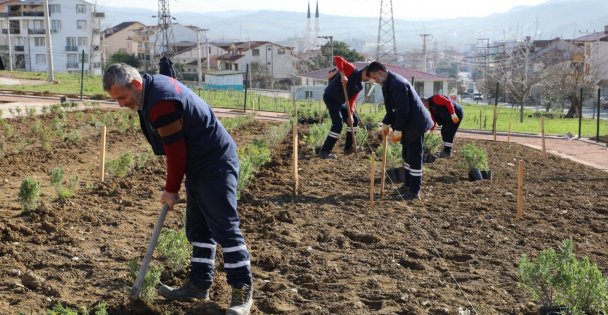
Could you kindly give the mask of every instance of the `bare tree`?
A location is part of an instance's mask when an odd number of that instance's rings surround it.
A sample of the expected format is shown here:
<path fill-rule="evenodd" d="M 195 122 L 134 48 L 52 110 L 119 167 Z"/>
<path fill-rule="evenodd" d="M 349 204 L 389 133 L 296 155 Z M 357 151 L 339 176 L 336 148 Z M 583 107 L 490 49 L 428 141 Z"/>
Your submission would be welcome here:
<path fill-rule="evenodd" d="M 498 59 L 493 62 L 493 66 L 488 68 L 488 76 L 492 81 L 497 82 L 503 87 L 506 94 L 508 94 L 513 101 L 520 106 L 520 122 L 523 122 L 524 110 L 524 106 L 530 95 L 533 86 L 541 82 L 545 68 L 541 60 L 535 59 L 534 48 L 529 35 L 524 41 L 515 42 L 510 49 L 506 50 L 503 59 Z M 485 87 L 489 89 L 492 87 Z"/>

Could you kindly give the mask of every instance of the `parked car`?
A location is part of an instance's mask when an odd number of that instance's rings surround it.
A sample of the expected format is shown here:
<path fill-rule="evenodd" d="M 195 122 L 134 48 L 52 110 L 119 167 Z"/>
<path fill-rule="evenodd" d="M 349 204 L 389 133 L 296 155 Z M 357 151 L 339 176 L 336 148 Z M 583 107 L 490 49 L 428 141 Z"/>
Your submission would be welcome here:
<path fill-rule="evenodd" d="M 478 101 L 483 101 L 483 95 L 480 93 L 478 92 L 473 94 L 473 100 Z"/>

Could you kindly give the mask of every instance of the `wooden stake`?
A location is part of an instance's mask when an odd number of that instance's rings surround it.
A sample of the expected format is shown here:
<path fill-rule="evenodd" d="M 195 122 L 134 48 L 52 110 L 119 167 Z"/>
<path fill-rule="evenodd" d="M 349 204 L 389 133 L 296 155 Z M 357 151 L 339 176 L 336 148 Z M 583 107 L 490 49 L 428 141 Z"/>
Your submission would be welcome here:
<path fill-rule="evenodd" d="M 293 147 L 293 166 L 294 188 L 294 195 L 298 195 L 299 182 L 298 169 L 298 131 L 297 122 L 294 122 L 293 127 L 292 135 Z"/>
<path fill-rule="evenodd" d="M 519 219 L 523 217 L 523 176 L 523 168 L 524 170 L 523 160 L 519 160 L 518 163 L 518 182 L 517 203 L 517 211 L 516 218 L 518 218 Z"/>
<path fill-rule="evenodd" d="M 511 123 L 509 123 L 508 130 L 508 142 L 510 145 L 511 131 Z"/>
<path fill-rule="evenodd" d="M 383 154 L 382 163 L 381 182 L 381 197 L 383 196 L 385 184 L 386 171 L 387 153 L 387 144 L 388 140 L 386 135 L 383 135 Z"/>
<path fill-rule="evenodd" d="M 106 141 L 106 125 L 103 125 L 102 128 L 101 132 L 100 157 L 100 182 L 104 182 L 105 176 L 105 161 Z"/>
<path fill-rule="evenodd" d="M 372 152 L 371 157 L 370 177 L 370 206 L 373 210 L 374 205 L 375 179 L 375 154 L 376 153 Z"/>
<path fill-rule="evenodd" d="M 541 117 L 541 131 L 542 145 L 543 157 L 546 161 L 547 158 L 545 140 L 544 117 Z"/>

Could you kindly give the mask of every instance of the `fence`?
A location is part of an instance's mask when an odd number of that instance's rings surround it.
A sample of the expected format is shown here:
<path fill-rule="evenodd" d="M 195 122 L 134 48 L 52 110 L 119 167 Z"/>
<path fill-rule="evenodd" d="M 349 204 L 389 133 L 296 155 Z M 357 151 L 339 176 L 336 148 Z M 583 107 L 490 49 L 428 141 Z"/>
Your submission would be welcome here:
<path fill-rule="evenodd" d="M 501 103 L 496 106 L 497 117 L 495 129 L 499 132 L 507 132 L 510 126 L 511 132 L 540 134 L 540 118 L 544 117 L 546 134 L 550 135 L 589 138 L 595 140 L 608 141 L 608 108 L 600 99 L 601 92 L 588 90 L 582 92 L 582 106 L 578 109 L 583 113 L 582 118 L 565 118 L 569 103 L 549 110 L 544 106 L 525 106 L 523 111 L 517 106 Z M 282 112 L 293 112 L 296 103 L 300 110 L 300 115 L 307 116 L 322 117 L 326 111 L 325 106 L 321 100 L 305 99 L 294 99 L 293 90 L 279 90 L 247 89 L 240 91 L 212 90 L 192 82 L 187 84 L 196 93 L 213 107 Z M 109 98 L 102 88 L 101 75 L 86 74 L 87 70 L 80 62 L 80 70 L 66 73 L 56 72 L 54 83 L 48 83 L 46 72 L 0 71 L 0 90 L 11 90 L 43 95 L 54 93 L 66 95 L 71 98 L 80 98 L 81 89 L 84 97 L 92 99 Z M 495 106 L 462 102 L 466 114 L 460 128 L 492 131 Z M 381 120 L 384 115 L 383 105 L 359 104 L 358 109 L 363 119 L 370 126 Z"/>

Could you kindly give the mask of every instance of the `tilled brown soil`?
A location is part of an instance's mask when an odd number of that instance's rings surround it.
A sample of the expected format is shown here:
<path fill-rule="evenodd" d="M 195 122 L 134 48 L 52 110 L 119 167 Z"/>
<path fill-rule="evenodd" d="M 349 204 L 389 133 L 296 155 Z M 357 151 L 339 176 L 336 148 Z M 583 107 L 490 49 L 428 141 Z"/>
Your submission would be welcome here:
<path fill-rule="evenodd" d="M 443 159 L 425 167 L 422 202 L 402 202 L 396 192 L 397 185 L 388 184 L 384 197 L 380 198 L 378 184 L 374 209 L 369 204 L 369 154 L 344 156 L 338 153 L 339 160 L 321 160 L 311 155 L 302 141 L 299 162 L 300 188 L 294 196 L 291 172 L 291 145 L 287 141 L 273 152 L 273 160 L 260 171 L 251 185 L 242 195 L 239 205 L 243 229 L 251 252 L 255 286 L 254 314 L 457 314 L 460 308 L 483 314 L 533 314 L 534 308 L 528 295 L 517 286 L 516 260 L 522 253 L 535 254 L 544 248 L 557 246 L 564 238 L 573 237 L 577 256 L 588 256 L 607 273 L 608 205 L 608 174 L 553 156 L 545 161 L 539 152 L 516 144 L 477 142 L 489 152 L 493 181 L 470 182 L 464 169 L 460 166 L 459 141 L 453 159 Z M 58 301 L 73 307 L 92 306 L 101 301 L 109 303 L 111 314 L 127 314 L 138 310 L 126 298 L 132 284 L 128 277 L 128 260 L 143 257 L 153 224 L 161 207 L 157 202 L 164 176 L 163 159 L 152 159 L 145 168 L 122 179 L 110 178 L 101 185 L 96 183 L 98 139 L 91 136 L 77 145 L 55 144 L 52 154 L 30 151 L 0 159 L 2 175 L 0 202 L 0 314 L 43 313 Z M 219 269 L 211 296 L 212 302 L 167 302 L 159 298 L 149 305 L 152 311 L 164 314 L 221 314 L 230 300 L 223 272 Z M 48 186 L 48 170 L 57 166 L 69 167 L 90 183 L 67 202 L 54 201 L 52 190 Z M 44 204 L 36 211 L 22 214 L 16 199 L 19 183 L 24 176 L 34 176 L 46 182 Z M 109 132 L 109 157 L 128 151 L 146 152 L 147 146 L 137 130 L 121 135 Z M 523 219 L 515 219 L 517 188 L 517 162 L 521 158 L 525 163 L 525 213 Z M 234 133 L 238 144 L 264 137 L 264 127 L 249 127 Z M 184 203 L 167 216 L 166 227 L 181 227 Z M 177 284 L 186 276 L 182 273 L 162 276 L 165 283 Z"/>

